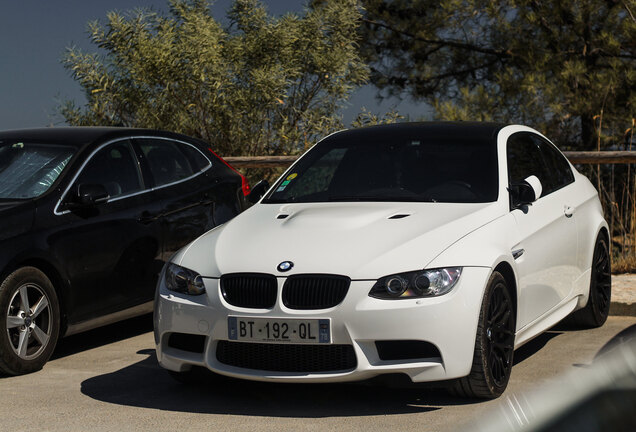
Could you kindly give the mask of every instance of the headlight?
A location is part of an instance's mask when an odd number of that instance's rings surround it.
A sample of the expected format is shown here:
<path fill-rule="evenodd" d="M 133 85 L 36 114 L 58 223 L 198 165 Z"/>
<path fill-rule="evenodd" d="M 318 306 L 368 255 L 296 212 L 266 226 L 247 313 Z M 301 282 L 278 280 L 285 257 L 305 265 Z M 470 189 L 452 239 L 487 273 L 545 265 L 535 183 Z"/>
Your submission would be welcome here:
<path fill-rule="evenodd" d="M 451 291 L 460 278 L 462 267 L 452 267 L 427 270 L 423 270 L 391 275 L 380 278 L 374 285 L 369 294 L 372 297 L 383 299 L 403 299 L 423 297 L 433 297 L 443 295 Z"/>
<path fill-rule="evenodd" d="M 200 295 L 205 293 L 205 287 L 201 275 L 189 269 L 177 265 L 173 263 L 168 263 L 165 271 L 164 280 L 166 288 L 172 291 L 194 295 Z"/>

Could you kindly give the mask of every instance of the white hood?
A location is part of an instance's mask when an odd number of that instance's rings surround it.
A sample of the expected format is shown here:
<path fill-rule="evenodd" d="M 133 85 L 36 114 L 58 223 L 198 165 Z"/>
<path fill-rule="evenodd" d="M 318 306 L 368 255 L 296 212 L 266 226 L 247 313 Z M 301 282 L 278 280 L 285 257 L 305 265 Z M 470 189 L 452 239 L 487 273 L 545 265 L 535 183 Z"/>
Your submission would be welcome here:
<path fill-rule="evenodd" d="M 224 273 L 253 272 L 287 276 L 300 273 L 322 273 L 346 275 L 353 279 L 375 279 L 393 273 L 422 269 L 439 254 L 462 237 L 500 216 L 501 211 L 497 203 L 465 204 L 439 203 L 369 203 L 257 204 L 227 223 L 205 234 L 177 255 L 174 260 L 178 264 L 196 271 L 206 277 L 219 277 Z M 293 261 L 294 267 L 286 273 L 279 272 L 276 267 L 283 261 Z M 395 215 L 408 215 L 404 217 L 391 219 Z M 288 215 L 280 220 L 280 215 Z"/>

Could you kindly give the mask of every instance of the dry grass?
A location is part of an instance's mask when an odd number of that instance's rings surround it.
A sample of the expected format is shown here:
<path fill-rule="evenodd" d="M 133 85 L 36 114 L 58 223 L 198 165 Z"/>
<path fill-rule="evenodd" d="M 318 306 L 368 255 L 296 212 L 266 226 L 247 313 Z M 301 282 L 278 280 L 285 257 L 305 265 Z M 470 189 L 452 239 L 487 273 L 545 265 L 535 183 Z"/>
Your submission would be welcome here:
<path fill-rule="evenodd" d="M 636 273 L 636 255 L 632 254 L 628 255 L 619 254 L 615 254 L 612 260 L 612 273 L 616 274 L 625 273 Z"/>
<path fill-rule="evenodd" d="M 610 165 L 589 167 L 584 171 L 596 185 L 604 210 L 605 217 L 609 225 L 612 240 L 611 244 L 612 250 L 612 271 L 615 273 L 636 272 L 636 166 L 632 164 L 616 165 Z M 636 127 L 636 119 L 631 119 L 631 126 L 624 133 L 623 138 L 616 141 L 623 144 L 616 145 L 615 149 L 631 151 L 634 140 L 634 131 Z M 600 150 L 601 129 L 599 122 L 597 129 Z"/>

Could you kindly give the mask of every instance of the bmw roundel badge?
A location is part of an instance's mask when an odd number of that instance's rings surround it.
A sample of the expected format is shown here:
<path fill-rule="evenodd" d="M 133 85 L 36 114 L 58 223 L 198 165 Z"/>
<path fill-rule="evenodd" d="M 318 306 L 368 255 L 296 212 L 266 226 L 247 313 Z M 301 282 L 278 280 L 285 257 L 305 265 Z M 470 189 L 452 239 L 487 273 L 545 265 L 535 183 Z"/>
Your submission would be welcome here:
<path fill-rule="evenodd" d="M 294 265 L 294 263 L 290 261 L 282 261 L 277 267 L 278 271 L 283 272 L 289 271 Z"/>

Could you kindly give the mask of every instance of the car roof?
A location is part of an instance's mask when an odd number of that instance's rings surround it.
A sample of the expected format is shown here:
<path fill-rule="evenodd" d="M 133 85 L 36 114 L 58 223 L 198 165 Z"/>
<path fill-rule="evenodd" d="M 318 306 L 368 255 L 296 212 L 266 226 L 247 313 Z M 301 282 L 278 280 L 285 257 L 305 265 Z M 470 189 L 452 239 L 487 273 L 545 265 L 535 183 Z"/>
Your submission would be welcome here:
<path fill-rule="evenodd" d="M 97 141 L 104 141 L 121 137 L 146 135 L 167 137 L 178 139 L 185 139 L 189 141 L 193 141 L 193 139 L 184 135 L 163 131 L 147 129 L 130 128 L 122 127 L 49 127 L 44 128 L 20 129 L 16 130 L 0 131 L 0 143 L 3 141 L 18 141 L 35 142 L 45 144 L 58 144 L 68 145 L 79 148 Z"/>
<path fill-rule="evenodd" d="M 418 135 L 432 138 L 439 137 L 444 137 L 448 138 L 457 137 L 484 139 L 495 138 L 499 132 L 506 124 L 492 122 L 437 121 L 433 122 L 408 122 L 368 126 L 364 127 L 344 130 L 331 135 L 327 138 L 333 137 L 339 139 L 343 138 L 348 139 L 353 139 L 367 137 L 381 137 L 384 135 L 389 136 L 393 134 Z"/>

